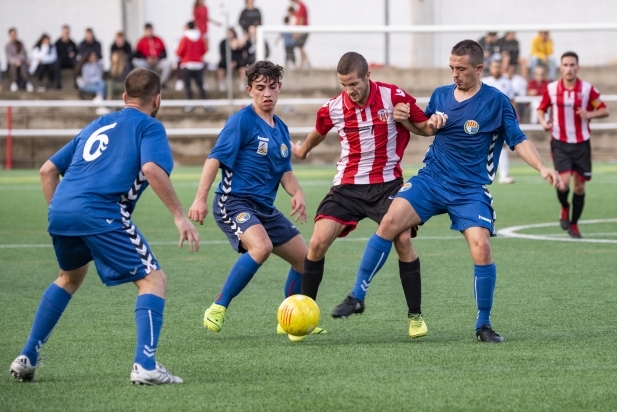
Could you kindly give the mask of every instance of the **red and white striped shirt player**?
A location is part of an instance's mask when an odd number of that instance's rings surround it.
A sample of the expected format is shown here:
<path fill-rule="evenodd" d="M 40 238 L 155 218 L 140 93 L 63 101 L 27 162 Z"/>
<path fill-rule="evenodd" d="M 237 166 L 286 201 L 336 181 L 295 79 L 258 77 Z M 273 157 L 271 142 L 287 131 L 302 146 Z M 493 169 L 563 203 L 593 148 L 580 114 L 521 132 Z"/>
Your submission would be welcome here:
<path fill-rule="evenodd" d="M 342 148 L 341 155 L 337 165 L 338 171 L 333 180 L 333 186 L 344 184 L 372 184 L 388 182 L 403 177 L 400 162 L 410 138 L 409 131 L 402 125 L 394 120 L 393 114 L 394 108 L 398 103 L 405 103 L 410 105 L 409 120 L 413 123 L 421 123 L 429 120 L 416 105 L 416 100 L 402 89 L 391 84 L 370 81 L 370 94 L 364 107 L 357 106 L 344 91 L 329 101 L 318 111 L 315 128 L 320 135 L 324 136 L 333 128 L 337 128 Z"/>
<path fill-rule="evenodd" d="M 590 139 L 590 119 L 581 118 L 577 112 L 580 109 L 591 111 L 607 107 L 601 99 L 599 91 L 593 85 L 586 81 L 579 79 L 578 78 L 573 88 L 569 89 L 565 87 L 563 78 L 549 84 L 538 109 L 546 112 L 550 106 L 552 109 L 552 125 L 551 132 L 552 138 L 563 142 L 576 144 L 581 143 Z"/>

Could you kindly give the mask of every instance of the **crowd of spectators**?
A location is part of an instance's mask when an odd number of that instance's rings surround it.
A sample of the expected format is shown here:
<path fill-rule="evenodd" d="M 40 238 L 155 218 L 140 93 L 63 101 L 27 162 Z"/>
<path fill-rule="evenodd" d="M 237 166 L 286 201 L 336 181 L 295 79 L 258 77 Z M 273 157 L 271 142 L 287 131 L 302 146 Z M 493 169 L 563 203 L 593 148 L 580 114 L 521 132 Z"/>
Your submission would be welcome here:
<path fill-rule="evenodd" d="M 185 26 L 182 35 L 171 50 L 167 50 L 164 40 L 155 35 L 154 26 L 149 23 L 145 25 L 143 37 L 139 39 L 133 49 L 122 32 L 117 32 L 110 51 L 110 70 L 105 74 L 101 44 L 96 38 L 93 28 L 86 28 L 83 41 L 77 45 L 71 38 L 70 26 L 66 25 L 62 27 L 60 36 L 54 44 L 49 35 L 44 33 L 29 52 L 23 42 L 19 40 L 16 27 L 9 30 L 9 41 L 5 47 L 7 70 L 11 91 L 59 89 L 63 88 L 61 72 L 70 69 L 74 74 L 74 87 L 80 90 L 82 97 L 93 95 L 96 100 L 117 98 L 122 89 L 121 85 L 131 68 L 147 68 L 159 72 L 164 89 L 176 66 L 176 90 L 185 90 L 188 100 L 193 96 L 191 82 L 192 78 L 202 99 L 206 96 L 204 73 L 207 68 L 204 58 L 209 49 L 208 24 L 222 25 L 211 18 L 204 0 L 195 0 L 189 22 Z M 226 90 L 227 50 L 230 50 L 230 69 L 239 72 L 239 78 L 243 80 L 245 68 L 255 61 L 256 45 L 256 27 L 262 24 L 262 13 L 255 7 L 254 0 L 245 0 L 245 7 L 240 13 L 238 24 L 242 31 L 239 35 L 233 27 L 228 27 L 227 36 L 219 43 L 220 60 L 217 69 L 218 88 L 222 91 Z M 309 67 L 308 58 L 303 47 L 307 39 L 307 34 L 285 34 L 286 64 L 295 68 L 295 51 L 300 53 L 300 67 Z M 287 25 L 308 25 L 308 14 L 306 6 L 299 0 L 291 0 L 285 19 Z M 240 79 L 238 86 L 242 91 L 247 84 Z M 266 43 L 266 54 L 269 54 L 269 47 Z"/>

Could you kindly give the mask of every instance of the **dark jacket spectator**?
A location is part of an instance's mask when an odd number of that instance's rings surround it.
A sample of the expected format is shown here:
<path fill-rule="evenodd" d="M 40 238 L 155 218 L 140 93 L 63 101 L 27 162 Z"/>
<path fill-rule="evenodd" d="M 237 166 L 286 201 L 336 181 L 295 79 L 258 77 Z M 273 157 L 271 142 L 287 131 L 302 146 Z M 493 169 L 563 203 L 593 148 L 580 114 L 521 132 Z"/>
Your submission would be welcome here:
<path fill-rule="evenodd" d="M 111 46 L 110 51 L 110 55 L 118 51 L 123 53 L 123 57 L 130 62 L 132 57 L 132 50 L 131 46 L 126 39 L 124 33 L 120 31 L 116 33 L 115 39 Z"/>
<path fill-rule="evenodd" d="M 78 48 L 76 44 L 71 40 L 70 35 L 70 27 L 66 25 L 62 27 L 62 35 L 55 43 L 56 50 L 58 55 L 58 63 L 60 69 L 68 68 L 72 69 L 75 68 L 77 60 Z"/>
<path fill-rule="evenodd" d="M 504 67 L 511 65 L 517 66 L 519 63 L 519 43 L 516 37 L 516 32 L 507 32 L 504 37 L 499 39 L 497 42 L 497 46 L 499 49 L 499 51 L 502 55 Z"/>
<path fill-rule="evenodd" d="M 245 0 L 246 7 L 242 11 L 239 18 L 239 24 L 246 34 L 248 31 L 250 26 L 257 26 L 262 24 L 262 19 L 261 15 L 260 10 L 254 7 L 254 0 Z"/>
<path fill-rule="evenodd" d="M 102 59 L 102 54 L 101 45 L 95 38 L 92 29 L 88 28 L 85 33 L 85 37 L 83 41 L 79 44 L 79 59 L 89 58 L 90 53 L 95 52 L 98 58 L 98 59 Z"/>

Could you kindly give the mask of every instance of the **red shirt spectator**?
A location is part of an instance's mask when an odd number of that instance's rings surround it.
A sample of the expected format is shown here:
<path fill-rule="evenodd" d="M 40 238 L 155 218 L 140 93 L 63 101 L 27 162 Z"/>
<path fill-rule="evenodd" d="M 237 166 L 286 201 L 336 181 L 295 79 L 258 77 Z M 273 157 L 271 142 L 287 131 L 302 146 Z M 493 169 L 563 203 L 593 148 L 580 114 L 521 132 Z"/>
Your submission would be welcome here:
<path fill-rule="evenodd" d="M 546 93 L 549 82 L 547 80 L 543 80 L 539 82 L 534 79 L 529 82 L 528 87 L 528 94 L 532 96 L 542 96 Z"/>
<path fill-rule="evenodd" d="M 295 15 L 296 19 L 296 24 L 299 25 L 308 25 L 308 12 L 306 6 L 300 1 L 296 1 L 297 7 L 297 8 Z"/>
<path fill-rule="evenodd" d="M 153 35 L 149 37 L 147 36 L 140 39 L 136 46 L 135 53 L 136 57 L 146 58 L 151 57 L 162 59 L 166 57 L 166 51 L 165 46 L 163 42 L 159 37 Z"/>
<path fill-rule="evenodd" d="M 208 30 L 208 20 L 209 20 L 207 7 L 205 5 L 203 0 L 196 0 L 194 7 L 193 15 L 195 23 L 202 36 L 206 35 Z"/>
<path fill-rule="evenodd" d="M 178 46 L 177 54 L 181 59 L 181 67 L 185 67 L 187 63 L 200 63 L 203 68 L 203 57 L 207 51 L 204 39 L 201 36 L 199 31 L 195 29 L 189 29 L 184 32 L 184 35 Z"/>

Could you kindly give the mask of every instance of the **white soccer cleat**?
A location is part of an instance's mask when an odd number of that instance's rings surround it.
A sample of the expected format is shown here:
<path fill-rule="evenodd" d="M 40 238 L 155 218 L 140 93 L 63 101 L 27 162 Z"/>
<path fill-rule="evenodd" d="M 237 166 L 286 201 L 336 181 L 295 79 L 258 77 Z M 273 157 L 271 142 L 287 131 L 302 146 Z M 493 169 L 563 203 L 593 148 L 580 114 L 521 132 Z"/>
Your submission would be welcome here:
<path fill-rule="evenodd" d="M 22 382 L 28 382 L 33 380 L 36 368 L 37 367 L 32 365 L 28 357 L 24 355 L 21 355 L 12 362 L 10 366 L 10 372 L 12 376 Z"/>
<path fill-rule="evenodd" d="M 146 370 L 141 365 L 134 363 L 131 373 L 130 380 L 132 384 L 143 385 L 177 384 L 179 383 L 183 383 L 183 381 L 180 377 L 172 375 L 164 366 L 157 362 L 155 370 Z"/>

